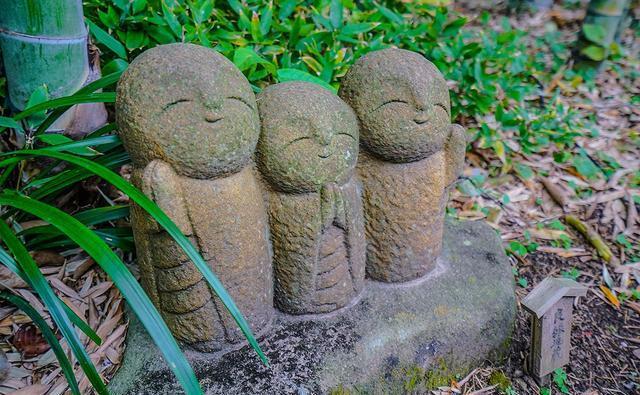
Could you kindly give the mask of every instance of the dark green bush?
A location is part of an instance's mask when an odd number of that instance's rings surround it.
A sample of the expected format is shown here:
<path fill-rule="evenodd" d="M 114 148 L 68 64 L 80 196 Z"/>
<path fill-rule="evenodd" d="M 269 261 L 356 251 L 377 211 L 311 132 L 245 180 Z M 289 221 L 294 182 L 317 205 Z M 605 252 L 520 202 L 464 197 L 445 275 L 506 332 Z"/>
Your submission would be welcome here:
<path fill-rule="evenodd" d="M 95 24 L 92 30 L 104 49 L 107 70 L 125 66 L 124 59 L 116 59 L 114 53 L 126 54 L 129 61 L 143 50 L 156 45 L 179 41 L 191 42 L 215 48 L 229 58 L 244 72 L 256 91 L 273 82 L 304 79 L 336 88 L 351 64 L 366 52 L 390 46 L 394 46 L 420 52 L 436 64 L 450 82 L 453 115 L 467 126 L 481 148 L 492 148 L 504 164 L 508 164 L 511 151 L 532 152 L 553 142 L 561 147 L 572 142 L 581 129 L 576 114 L 552 98 L 543 101 L 542 75 L 554 74 L 565 61 L 567 49 L 554 41 L 538 42 L 539 48 L 548 47 L 533 56 L 527 46 L 525 32 L 512 29 L 507 19 L 503 19 L 499 30 L 489 26 L 490 16 L 486 12 L 470 27 L 467 20 L 441 7 L 430 6 L 427 1 L 399 2 L 320 0 L 312 1 L 290 0 L 266 3 L 254 0 L 217 2 L 215 8 L 209 0 L 134 0 L 91 0 L 86 3 L 86 14 Z M 110 33 L 115 39 L 101 39 L 101 31 Z M 505 145 L 505 136 L 513 141 Z"/>

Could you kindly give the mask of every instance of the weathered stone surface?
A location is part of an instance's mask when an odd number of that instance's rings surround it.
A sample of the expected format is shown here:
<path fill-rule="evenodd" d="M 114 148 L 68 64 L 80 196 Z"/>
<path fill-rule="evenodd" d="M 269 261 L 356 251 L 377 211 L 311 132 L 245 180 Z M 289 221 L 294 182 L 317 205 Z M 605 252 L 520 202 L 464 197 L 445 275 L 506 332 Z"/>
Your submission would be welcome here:
<path fill-rule="evenodd" d="M 157 47 L 147 51 L 134 60 L 119 82 L 117 91 L 116 112 L 120 135 L 134 165 L 132 181 L 160 206 L 190 239 L 220 279 L 245 316 L 253 331 L 259 333 L 268 328 L 272 315 L 272 273 L 267 214 L 257 176 L 251 158 L 259 137 L 259 119 L 254 95 L 247 80 L 231 62 L 213 50 L 189 44 L 172 44 Z M 220 349 L 224 343 L 238 341 L 242 336 L 234 321 L 206 284 L 198 270 L 164 230 L 135 204 L 132 208 L 132 223 L 138 256 L 142 284 L 162 314 L 177 339 L 205 350 Z"/>
<path fill-rule="evenodd" d="M 355 110 L 360 122 L 360 138 L 362 149 L 356 170 L 364 185 L 364 206 L 367 246 L 367 276 L 380 281 L 397 282 L 413 280 L 433 270 L 441 249 L 444 212 L 448 186 L 458 177 L 464 161 L 465 141 L 464 130 L 458 125 L 451 125 L 449 96 L 445 80 L 433 64 L 417 53 L 398 49 L 387 49 L 372 52 L 358 60 L 344 78 L 339 95 Z"/>
<path fill-rule="evenodd" d="M 353 175 L 358 152 L 358 124 L 354 113 L 339 97 L 316 84 L 298 82 L 271 85 L 257 97 L 262 129 L 256 153 L 259 168 L 264 178 L 268 195 L 271 238 L 274 254 L 274 301 L 279 310 L 292 314 L 327 313 L 345 306 L 361 292 L 364 283 L 365 253 L 364 228 L 361 200 L 361 186 Z"/>
<path fill-rule="evenodd" d="M 231 61 L 213 50 L 192 44 L 167 44 L 147 50 L 136 58 L 120 79 L 117 90 L 116 117 L 120 133 L 136 167 L 143 168 L 153 160 L 158 159 L 170 164 L 178 174 L 194 178 L 208 179 L 239 171 L 248 164 L 256 146 L 259 133 L 259 120 L 256 108 L 255 97 L 247 80 Z"/>
<path fill-rule="evenodd" d="M 207 394 L 323 394 L 334 388 L 356 388 L 373 393 L 404 393 L 404 382 L 431 369 L 436 369 L 437 374 L 426 374 L 428 382 L 439 374 L 446 376 L 462 372 L 488 358 L 495 357 L 507 345 L 516 314 L 513 276 L 499 239 L 491 228 L 479 222 L 446 222 L 443 252 L 436 269 L 424 278 L 401 284 L 391 284 L 368 281 L 360 300 L 352 306 L 330 314 L 294 317 L 278 313 L 270 334 L 259 340 L 270 361 L 270 368 L 263 367 L 249 345 L 213 354 L 187 352 Z M 179 386 L 150 339 L 135 322 L 131 325 L 123 366 L 109 385 L 112 394 L 169 394 L 182 393 Z"/>

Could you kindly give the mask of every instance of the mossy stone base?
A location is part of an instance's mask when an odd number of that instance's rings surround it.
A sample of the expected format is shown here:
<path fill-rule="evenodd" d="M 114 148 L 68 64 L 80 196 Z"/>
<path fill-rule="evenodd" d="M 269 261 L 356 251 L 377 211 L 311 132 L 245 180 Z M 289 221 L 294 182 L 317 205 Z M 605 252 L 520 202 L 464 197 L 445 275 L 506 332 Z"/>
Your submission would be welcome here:
<path fill-rule="evenodd" d="M 354 305 L 330 314 L 295 317 L 279 313 L 273 325 L 258 341 L 270 360 L 271 367 L 263 366 L 249 346 L 211 354 L 186 351 L 206 394 L 310 394 L 333 393 L 399 393 L 422 390 L 432 386 L 443 385 L 481 361 L 499 357 L 508 342 L 513 326 L 516 312 L 513 275 L 499 239 L 491 228 L 480 222 L 462 222 L 446 221 L 443 254 L 435 271 L 425 277 L 409 283 L 389 284 L 367 281 L 363 293 Z M 180 388 L 158 351 L 137 322 L 132 322 L 123 364 L 109 386 L 112 394 L 180 394 Z"/>

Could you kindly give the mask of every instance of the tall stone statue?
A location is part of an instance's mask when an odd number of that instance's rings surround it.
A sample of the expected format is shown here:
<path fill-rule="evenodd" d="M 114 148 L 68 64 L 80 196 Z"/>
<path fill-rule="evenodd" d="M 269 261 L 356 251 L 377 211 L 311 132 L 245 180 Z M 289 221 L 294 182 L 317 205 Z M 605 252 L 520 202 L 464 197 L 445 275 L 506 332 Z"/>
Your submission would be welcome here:
<path fill-rule="evenodd" d="M 300 82 L 271 85 L 258 95 L 258 105 L 262 126 L 262 130 L 257 149 L 257 162 L 268 188 L 271 237 L 274 252 L 275 302 L 279 309 L 290 314 L 322 313 L 329 312 L 345 306 L 358 295 L 363 286 L 365 271 L 365 246 L 363 217 L 361 203 L 361 188 L 353 175 L 358 154 L 358 127 L 355 113 L 337 96 L 315 84 Z"/>
<path fill-rule="evenodd" d="M 373 279 L 386 282 L 403 282 L 421 277 L 434 268 L 442 247 L 444 215 L 448 186 L 456 180 L 463 166 L 465 147 L 465 132 L 461 126 L 451 124 L 450 103 L 448 91 L 444 78 L 434 65 L 418 53 L 399 49 L 387 49 L 369 53 L 357 61 L 344 78 L 339 95 L 355 110 L 360 122 L 361 151 L 356 170 L 364 185 L 364 206 L 367 241 L 367 275 Z"/>
<path fill-rule="evenodd" d="M 191 44 L 169 44 L 148 50 L 135 59 L 121 78 L 117 90 L 116 112 L 119 132 L 133 163 L 133 182 L 158 204 L 191 240 L 227 289 L 256 334 L 269 325 L 272 314 L 272 272 L 267 213 L 251 158 L 258 140 L 260 129 L 255 97 L 247 80 L 231 62 L 213 50 Z M 143 285 L 158 307 L 173 333 L 179 339 L 200 349 L 216 350 L 224 343 L 243 339 L 240 331 L 220 301 L 215 297 L 198 270 L 164 230 L 140 208 L 133 206 L 132 223 Z"/>

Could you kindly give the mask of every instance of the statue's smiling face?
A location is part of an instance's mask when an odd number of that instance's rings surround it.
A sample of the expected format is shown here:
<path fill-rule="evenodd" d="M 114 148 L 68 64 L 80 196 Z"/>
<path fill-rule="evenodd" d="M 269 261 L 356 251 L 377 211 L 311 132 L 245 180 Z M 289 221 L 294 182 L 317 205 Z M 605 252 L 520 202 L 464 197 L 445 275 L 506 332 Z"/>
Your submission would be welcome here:
<path fill-rule="evenodd" d="M 438 150 L 443 149 L 450 121 L 450 108 L 448 94 L 445 86 L 435 88 L 431 85 L 444 85 L 445 82 L 424 80 L 421 84 L 410 86 L 403 81 L 388 80 L 389 87 L 382 90 L 390 93 L 385 97 L 381 97 L 376 101 L 370 103 L 369 107 L 359 116 L 363 126 L 362 140 L 367 149 L 384 158 L 406 160 L 417 160 L 429 155 Z"/>
<path fill-rule="evenodd" d="M 409 162 L 421 159 L 443 149 L 450 123 L 450 104 L 448 90 L 444 79 L 435 66 L 419 54 L 397 49 L 388 49 L 370 53 L 356 62 L 345 78 L 340 93 L 341 97 L 355 109 L 361 124 L 361 145 L 380 158 L 394 162 Z"/>
<path fill-rule="evenodd" d="M 250 90 L 243 92 L 234 87 L 216 84 L 214 80 L 194 85 L 184 80 L 180 87 L 166 91 L 166 95 L 158 97 L 156 108 L 156 116 L 151 119 L 158 130 L 156 142 L 168 157 L 186 167 L 192 167 L 196 170 L 215 169 L 227 166 L 233 167 L 239 162 L 245 162 L 250 158 L 257 140 L 259 125 L 255 100 Z"/>
<path fill-rule="evenodd" d="M 209 49 L 191 45 L 176 44 L 160 47 L 146 52 L 131 65 L 119 85 L 118 108 L 117 116 L 122 127 L 121 134 L 135 164 L 142 167 L 154 159 L 160 159 L 170 163 L 179 174 L 196 178 L 211 178 L 237 171 L 249 162 L 256 146 L 259 133 L 259 121 L 254 94 L 244 76 L 223 56 Z"/>
<path fill-rule="evenodd" d="M 300 192 L 317 191 L 328 182 L 344 183 L 352 173 L 358 156 L 358 127 L 356 118 L 352 110 L 337 96 L 315 84 L 297 82 L 278 84 L 270 87 L 258 96 L 258 103 L 262 125 L 262 131 L 258 145 L 258 162 L 261 170 L 267 180 L 278 189 L 289 192 Z"/>

